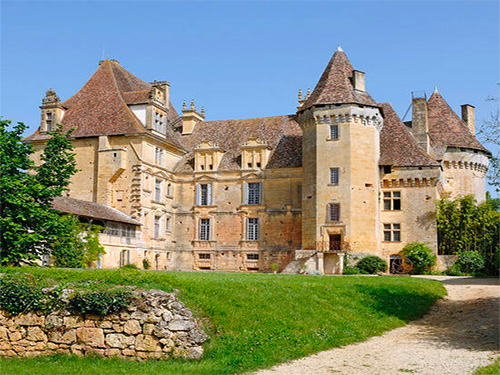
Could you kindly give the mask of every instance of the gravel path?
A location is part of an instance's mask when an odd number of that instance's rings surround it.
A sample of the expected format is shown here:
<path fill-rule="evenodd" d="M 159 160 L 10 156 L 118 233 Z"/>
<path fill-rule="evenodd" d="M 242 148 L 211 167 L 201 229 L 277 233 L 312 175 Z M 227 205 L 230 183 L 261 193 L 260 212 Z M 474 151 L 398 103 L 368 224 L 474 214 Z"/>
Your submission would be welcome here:
<path fill-rule="evenodd" d="M 499 354 L 500 288 L 499 279 L 478 279 L 455 277 L 428 277 L 442 281 L 448 292 L 448 296 L 434 305 L 427 315 L 400 328 L 392 330 L 381 336 L 371 338 L 364 342 L 330 350 L 277 366 L 271 369 L 257 372 L 256 375 L 327 375 L 335 374 L 358 375 L 401 375 L 405 373 L 412 373 L 422 375 L 461 375 L 472 374 L 475 368 L 489 364 L 492 358 Z"/>

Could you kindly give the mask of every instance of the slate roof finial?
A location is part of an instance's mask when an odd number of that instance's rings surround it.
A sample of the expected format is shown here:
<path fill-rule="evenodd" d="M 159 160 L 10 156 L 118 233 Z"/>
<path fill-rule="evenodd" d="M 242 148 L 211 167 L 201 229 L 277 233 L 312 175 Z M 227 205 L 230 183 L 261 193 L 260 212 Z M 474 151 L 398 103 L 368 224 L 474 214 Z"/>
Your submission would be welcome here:
<path fill-rule="evenodd" d="M 339 44 L 337 48 L 337 51 L 342 52 L 343 52 L 343 50 L 340 44 Z"/>

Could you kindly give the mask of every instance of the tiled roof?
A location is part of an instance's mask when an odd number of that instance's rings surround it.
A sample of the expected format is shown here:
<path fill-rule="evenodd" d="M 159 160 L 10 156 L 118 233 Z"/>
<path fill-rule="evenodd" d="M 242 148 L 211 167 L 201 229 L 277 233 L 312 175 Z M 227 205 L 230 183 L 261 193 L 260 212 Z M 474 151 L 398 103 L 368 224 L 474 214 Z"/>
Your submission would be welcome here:
<path fill-rule="evenodd" d="M 272 117 L 237 120 L 232 120 L 201 122 L 196 125 L 192 134 L 182 136 L 182 143 L 190 152 L 185 158 L 178 170 L 182 172 L 193 172 L 194 158 L 192 150 L 203 141 L 210 141 L 215 143 L 224 151 L 224 155 L 219 166 L 219 170 L 241 170 L 241 149 L 244 143 L 251 138 L 257 138 L 271 149 L 271 153 L 266 169 L 301 167 L 302 155 L 302 132 L 293 115 Z"/>
<path fill-rule="evenodd" d="M 125 223 L 137 225 L 141 225 L 138 221 L 125 214 L 118 210 L 99 203 L 85 201 L 67 197 L 56 197 L 53 201 L 52 208 L 63 213 L 72 214 L 78 216 Z"/>
<path fill-rule="evenodd" d="M 345 53 L 338 49 L 334 54 L 323 73 L 315 88 L 300 110 L 307 109 L 315 105 L 326 104 L 332 104 L 353 103 L 376 106 L 376 103 L 367 92 L 355 90 L 351 82 L 353 72 L 353 68 Z"/>
<path fill-rule="evenodd" d="M 145 127 L 129 108 L 127 104 L 134 104 L 147 102 L 152 85 L 141 80 L 133 75 L 113 60 L 105 60 L 100 65 L 98 69 L 81 89 L 73 96 L 62 104 L 66 109 L 62 123 L 63 129 L 68 130 L 75 127 L 72 137 L 82 137 L 106 135 L 133 134 L 143 133 L 147 131 Z M 167 139 L 180 148 L 177 132 L 173 131 L 172 126 L 167 126 Z M 34 134 L 28 136 L 26 140 L 42 140 L 50 138 L 45 134 L 40 134 L 38 129 Z M 170 102 L 169 124 L 180 118 Z"/>
<path fill-rule="evenodd" d="M 384 114 L 384 125 L 380 134 L 380 158 L 379 165 L 406 166 L 439 166 L 439 163 L 426 154 L 414 139 L 409 130 L 403 123 L 397 114 L 389 103 L 379 103 L 383 110 Z"/>
<path fill-rule="evenodd" d="M 490 154 L 488 150 L 482 146 L 475 136 L 470 131 L 466 124 L 458 117 L 445 100 L 438 92 L 434 92 L 429 99 L 427 103 L 428 107 L 429 134 L 433 148 L 445 151 L 447 146 L 469 148 L 483 151 Z"/>

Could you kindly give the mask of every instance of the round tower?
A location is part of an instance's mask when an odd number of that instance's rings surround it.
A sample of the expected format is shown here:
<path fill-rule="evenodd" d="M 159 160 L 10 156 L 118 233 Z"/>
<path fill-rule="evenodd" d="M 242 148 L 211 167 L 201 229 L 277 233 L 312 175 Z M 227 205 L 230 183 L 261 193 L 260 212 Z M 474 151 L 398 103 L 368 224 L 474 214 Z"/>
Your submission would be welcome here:
<path fill-rule="evenodd" d="M 383 125 L 383 117 L 380 108 L 365 90 L 365 76 L 363 72 L 354 70 L 345 53 L 339 48 L 333 56 L 312 93 L 300 105 L 297 114 L 298 121 L 303 131 L 303 172 L 302 245 L 303 249 L 317 250 L 320 254 L 324 254 L 324 273 L 339 273 L 342 268 L 342 255 L 346 252 L 379 253 L 379 227 L 378 212 L 380 140 L 379 133 Z"/>

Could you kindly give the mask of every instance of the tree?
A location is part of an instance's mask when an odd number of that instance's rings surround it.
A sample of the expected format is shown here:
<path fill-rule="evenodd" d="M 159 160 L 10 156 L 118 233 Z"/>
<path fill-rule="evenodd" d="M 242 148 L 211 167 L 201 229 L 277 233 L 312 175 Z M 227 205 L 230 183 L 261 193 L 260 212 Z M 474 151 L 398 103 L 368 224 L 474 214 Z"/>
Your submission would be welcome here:
<path fill-rule="evenodd" d="M 31 262 L 50 252 L 52 247 L 67 230 L 67 225 L 63 225 L 65 219 L 56 211 L 51 208 L 53 198 L 62 194 L 69 184 L 71 176 L 77 171 L 70 137 L 71 131 L 64 133 L 60 125 L 52 132 L 48 132 L 51 136 L 41 157 L 42 163 L 39 167 L 29 157 L 35 152 L 31 146 L 22 142 L 22 135 L 27 127 L 21 122 L 9 129 L 12 121 L 0 120 L 0 209 L 1 213 L 0 222 L 0 265 L 18 265 Z"/>
<path fill-rule="evenodd" d="M 478 133 L 479 138 L 484 142 L 492 145 L 496 150 L 496 155 L 495 152 L 490 160 L 490 163 L 488 177 L 489 184 L 494 187 L 497 193 L 500 192 L 500 153 L 499 149 L 500 143 L 500 109 L 497 108 L 497 110 L 491 114 L 490 119 L 483 121 Z M 488 97 L 486 101 L 499 102 L 500 98 L 496 97 Z"/>
<path fill-rule="evenodd" d="M 450 200 L 442 200 L 438 202 L 437 211 L 438 240 L 439 246 L 439 254 L 459 254 L 466 251 L 475 251 L 480 253 L 485 259 L 487 265 L 491 268 L 495 268 L 494 259 L 500 243 L 500 212 L 495 208 L 498 204 L 497 200 L 488 199 L 484 202 L 478 204 L 473 196 L 465 196 Z"/>

